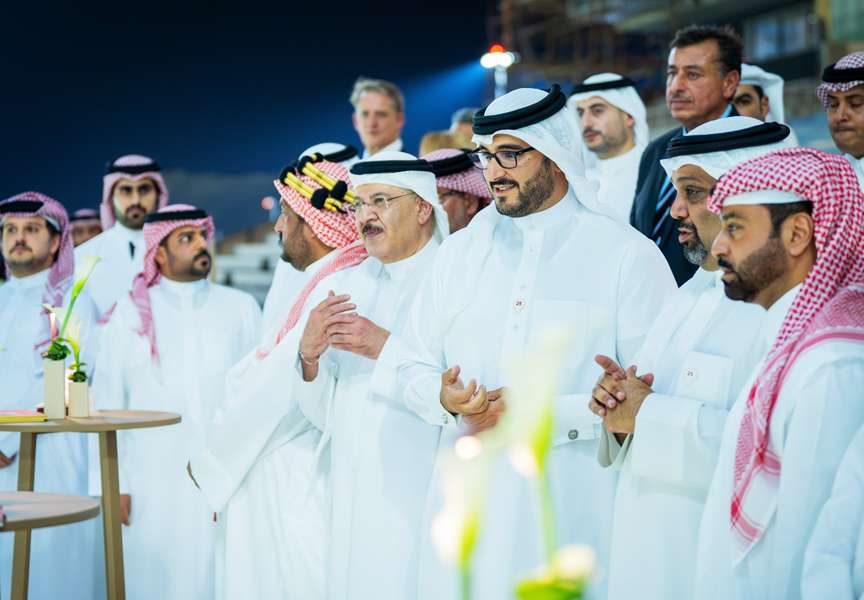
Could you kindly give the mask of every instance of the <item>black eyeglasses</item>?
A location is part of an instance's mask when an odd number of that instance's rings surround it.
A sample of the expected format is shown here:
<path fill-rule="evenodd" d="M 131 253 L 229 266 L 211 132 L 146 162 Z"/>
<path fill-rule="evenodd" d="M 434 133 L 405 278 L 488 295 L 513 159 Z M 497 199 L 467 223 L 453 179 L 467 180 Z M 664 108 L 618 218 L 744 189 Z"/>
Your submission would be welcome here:
<path fill-rule="evenodd" d="M 503 169 L 511 169 L 518 166 L 518 157 L 527 152 L 535 150 L 532 146 L 517 150 L 503 150 L 493 153 L 482 150 L 467 153 L 474 165 L 483 170 L 487 169 L 490 161 L 494 158 Z"/>

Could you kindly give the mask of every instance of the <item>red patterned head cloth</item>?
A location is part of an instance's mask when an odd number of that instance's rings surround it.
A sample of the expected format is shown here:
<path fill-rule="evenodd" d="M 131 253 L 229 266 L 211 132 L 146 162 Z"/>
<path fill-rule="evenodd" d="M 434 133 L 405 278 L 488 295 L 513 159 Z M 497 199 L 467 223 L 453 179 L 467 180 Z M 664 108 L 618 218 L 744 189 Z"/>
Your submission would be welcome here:
<path fill-rule="evenodd" d="M 168 191 L 157 162 L 149 157 L 134 154 L 122 156 L 109 163 L 106 169 L 106 173 L 103 178 L 103 191 L 102 202 L 100 206 L 100 214 L 103 230 L 107 230 L 115 224 L 116 220 L 113 202 L 113 187 L 121 179 L 129 179 L 135 181 L 143 179 L 152 179 L 160 192 L 157 205 L 158 209 L 164 208 L 168 203 Z"/>
<path fill-rule="evenodd" d="M 320 281 L 333 273 L 357 265 L 369 256 L 360 240 L 355 221 L 343 207 L 344 203 L 353 201 L 353 193 L 348 184 L 348 171 L 340 164 L 323 160 L 318 152 L 311 155 L 305 155 L 297 162 L 286 167 L 274 184 L 282 199 L 309 226 L 320 241 L 329 247 L 338 249 L 330 260 L 305 284 L 291 308 L 287 320 L 280 329 L 272 345 L 266 348 L 259 348 L 255 354 L 261 361 L 278 345 L 297 323 L 301 315 L 307 299 Z"/>
<path fill-rule="evenodd" d="M 864 85 L 864 51 L 858 51 L 845 56 L 834 64 L 824 68 L 822 77 L 823 83 L 816 88 L 816 95 L 823 107 L 827 109 L 828 92 L 845 92 L 855 87 Z"/>
<path fill-rule="evenodd" d="M 431 163 L 435 175 L 437 186 L 477 196 L 488 203 L 493 198 L 482 171 L 474 165 L 465 150 L 451 149 L 440 149 L 419 157 Z"/>
<path fill-rule="evenodd" d="M 101 220 L 99 214 L 96 210 L 89 208 L 82 208 L 74 211 L 70 219 L 70 223 L 77 223 L 93 221 L 98 222 Z"/>
<path fill-rule="evenodd" d="M 12 216 L 18 217 L 41 216 L 60 234 L 60 244 L 56 258 L 49 272 L 41 302 L 55 306 L 62 306 L 65 294 L 71 286 L 74 273 L 74 253 L 67 212 L 59 202 L 38 192 L 28 191 L 9 198 L 0 203 L 0 219 Z M 50 341 L 50 331 L 44 342 L 40 342 L 37 347 Z M 6 265 L 6 278 L 10 277 L 11 273 L 8 265 Z"/>
<path fill-rule="evenodd" d="M 149 294 L 149 288 L 157 284 L 161 278 L 161 273 L 155 260 L 156 253 L 162 241 L 176 229 L 185 226 L 202 227 L 206 228 L 208 239 L 213 237 L 214 225 L 212 218 L 203 211 L 193 206 L 184 204 L 173 204 L 147 216 L 143 229 L 146 246 L 144 258 L 144 270 L 135 277 L 130 293 L 130 297 L 139 314 L 141 326 L 137 333 L 149 339 L 152 359 L 159 360 Z"/>
<path fill-rule="evenodd" d="M 737 441 L 730 521 L 738 543 L 736 562 L 742 558 L 759 538 L 773 515 L 781 466 L 780 440 L 774 440 L 768 425 L 779 393 L 791 367 L 802 353 L 825 340 L 840 339 L 864 343 L 864 198 L 852 168 L 843 157 L 806 148 L 793 148 L 773 152 L 746 162 L 734 168 L 719 180 L 708 204 L 711 211 L 720 212 L 724 205 L 749 204 L 767 204 L 803 200 L 811 202 L 817 258 L 795 298 L 749 394 Z"/>

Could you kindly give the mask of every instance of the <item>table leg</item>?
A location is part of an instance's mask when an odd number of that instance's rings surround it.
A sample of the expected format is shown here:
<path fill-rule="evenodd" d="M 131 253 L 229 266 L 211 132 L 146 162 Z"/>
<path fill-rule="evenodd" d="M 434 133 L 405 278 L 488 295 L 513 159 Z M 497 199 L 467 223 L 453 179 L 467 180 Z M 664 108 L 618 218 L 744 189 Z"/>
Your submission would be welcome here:
<path fill-rule="evenodd" d="M 102 503 L 105 555 L 106 583 L 108 600 L 125 600 L 124 570 L 120 513 L 117 437 L 116 431 L 99 432 Z"/>
<path fill-rule="evenodd" d="M 29 566 L 31 534 L 31 530 L 23 530 L 14 533 L 13 570 L 11 596 L 12 600 L 25 600 L 28 594 L 29 580 Z M 36 439 L 37 434 L 22 432 L 20 436 L 20 442 L 18 456 L 18 491 L 34 491 Z"/>

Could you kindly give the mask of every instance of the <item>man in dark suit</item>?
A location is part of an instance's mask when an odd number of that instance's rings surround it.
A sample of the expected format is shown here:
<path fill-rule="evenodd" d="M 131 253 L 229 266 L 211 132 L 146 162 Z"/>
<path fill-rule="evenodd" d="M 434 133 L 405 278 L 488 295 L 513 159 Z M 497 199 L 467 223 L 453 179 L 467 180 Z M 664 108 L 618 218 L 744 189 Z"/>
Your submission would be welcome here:
<path fill-rule="evenodd" d="M 742 57 L 742 43 L 740 38 L 730 27 L 702 26 L 690 26 L 678 31 L 671 43 L 667 66 L 666 102 L 672 115 L 682 126 L 661 136 L 648 145 L 641 158 L 635 198 L 630 219 L 632 225 L 657 243 L 667 260 L 679 286 L 691 277 L 697 267 L 685 260 L 678 238 L 678 223 L 668 214 L 675 197 L 675 189 L 660 164 L 670 140 L 680 136 L 685 132 L 711 120 L 736 114 L 732 102 L 740 77 Z"/>

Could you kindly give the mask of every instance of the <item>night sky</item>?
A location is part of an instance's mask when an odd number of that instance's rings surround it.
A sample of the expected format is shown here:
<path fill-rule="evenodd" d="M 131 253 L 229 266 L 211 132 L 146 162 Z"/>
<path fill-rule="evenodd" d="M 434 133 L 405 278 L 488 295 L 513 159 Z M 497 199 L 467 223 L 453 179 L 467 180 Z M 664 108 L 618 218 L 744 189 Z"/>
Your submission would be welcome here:
<path fill-rule="evenodd" d="M 402 87 L 407 103 L 406 150 L 416 153 L 420 137 L 428 130 L 448 128 L 451 111 L 466 105 L 482 105 L 491 91 L 488 75 L 477 62 L 487 46 L 484 0 L 439 1 L 425 13 L 361 12 L 355 2 L 351 15 L 334 3 L 322 4 L 318 16 L 282 10 L 282 14 L 253 15 L 210 8 L 187 14 L 166 13 L 144 2 L 136 15 L 115 15 L 106 9 L 96 15 L 67 14 L 45 7 L 51 18 L 4 18 L 0 32 L 3 108 L 0 115 L 3 149 L 0 158 L 0 199 L 30 189 L 48 193 L 71 209 L 98 205 L 105 162 L 125 153 L 141 153 L 158 159 L 167 177 L 172 201 L 197 204 L 213 211 L 221 231 L 230 232 L 267 218 L 259 206 L 260 197 L 274 192 L 270 181 L 303 149 L 322 140 L 360 144 L 351 124 L 350 88 L 358 75 L 390 79 Z"/>

